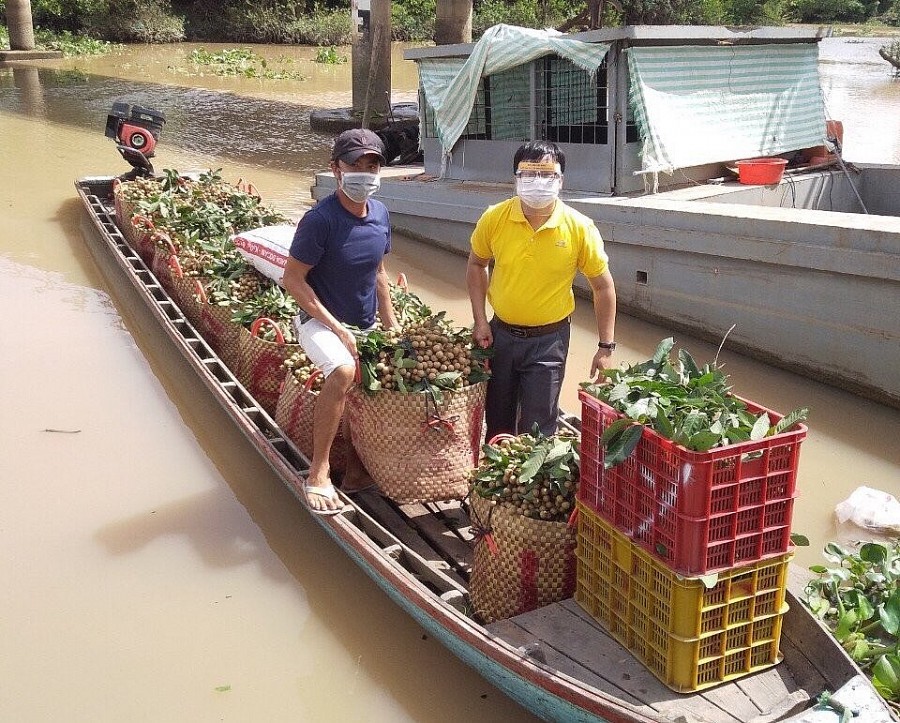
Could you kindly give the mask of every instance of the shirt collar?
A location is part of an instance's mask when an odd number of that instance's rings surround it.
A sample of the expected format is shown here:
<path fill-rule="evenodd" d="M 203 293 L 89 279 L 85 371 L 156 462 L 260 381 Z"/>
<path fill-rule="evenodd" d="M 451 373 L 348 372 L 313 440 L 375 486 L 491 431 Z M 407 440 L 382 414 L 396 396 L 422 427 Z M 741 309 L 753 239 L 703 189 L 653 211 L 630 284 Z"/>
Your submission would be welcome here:
<path fill-rule="evenodd" d="M 553 227 L 560 225 L 561 211 L 562 202 L 558 198 L 552 213 L 548 219 L 543 223 L 542 228 Z M 527 224 L 529 223 L 523 212 L 521 201 L 518 196 L 515 196 L 514 208 L 512 216 L 515 221 Z"/>

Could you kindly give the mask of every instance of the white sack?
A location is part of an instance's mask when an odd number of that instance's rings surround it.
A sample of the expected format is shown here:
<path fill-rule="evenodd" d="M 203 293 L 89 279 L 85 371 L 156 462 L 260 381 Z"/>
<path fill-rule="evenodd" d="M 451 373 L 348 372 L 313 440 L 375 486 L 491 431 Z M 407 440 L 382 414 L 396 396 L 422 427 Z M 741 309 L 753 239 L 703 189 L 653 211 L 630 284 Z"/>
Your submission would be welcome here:
<path fill-rule="evenodd" d="M 296 225 L 278 225 L 264 227 L 242 232 L 230 238 L 241 255 L 261 273 L 281 285 L 291 245 L 296 229 Z"/>

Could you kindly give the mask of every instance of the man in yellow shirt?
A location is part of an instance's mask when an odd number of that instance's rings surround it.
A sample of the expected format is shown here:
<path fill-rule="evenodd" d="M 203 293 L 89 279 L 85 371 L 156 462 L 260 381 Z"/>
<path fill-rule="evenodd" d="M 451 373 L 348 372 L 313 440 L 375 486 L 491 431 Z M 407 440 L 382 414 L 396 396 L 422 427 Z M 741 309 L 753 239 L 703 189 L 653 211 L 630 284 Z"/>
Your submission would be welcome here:
<path fill-rule="evenodd" d="M 555 434 L 570 335 L 570 316 L 576 305 L 572 286 L 577 272 L 584 273 L 592 290 L 599 342 L 589 371 L 592 379 L 609 364 L 614 347 L 616 293 L 600 234 L 592 220 L 563 203 L 558 197 L 565 168 L 565 155 L 554 142 L 531 141 L 518 148 L 513 160 L 517 196 L 487 208 L 475 226 L 467 268 L 467 285 L 474 317 L 473 340 L 482 346 L 494 346 L 486 405 L 487 439 L 499 433 L 529 433 L 536 422 L 544 435 Z M 485 302 L 491 305 L 495 315 L 488 321 Z"/>

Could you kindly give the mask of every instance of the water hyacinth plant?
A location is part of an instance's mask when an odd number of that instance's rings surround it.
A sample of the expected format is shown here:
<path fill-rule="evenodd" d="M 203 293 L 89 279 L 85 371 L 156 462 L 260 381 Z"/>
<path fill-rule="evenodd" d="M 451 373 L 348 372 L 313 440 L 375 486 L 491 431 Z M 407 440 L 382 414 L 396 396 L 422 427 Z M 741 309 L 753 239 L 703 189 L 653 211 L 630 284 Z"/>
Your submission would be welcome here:
<path fill-rule="evenodd" d="M 870 677 L 875 687 L 896 712 L 900 712 L 900 540 L 896 539 L 888 543 L 868 542 L 853 551 L 835 543 L 826 544 L 824 555 L 831 565 L 815 565 L 809 569 L 818 576 L 806 586 L 806 603 L 813 613 L 825 623 L 848 653 Z"/>

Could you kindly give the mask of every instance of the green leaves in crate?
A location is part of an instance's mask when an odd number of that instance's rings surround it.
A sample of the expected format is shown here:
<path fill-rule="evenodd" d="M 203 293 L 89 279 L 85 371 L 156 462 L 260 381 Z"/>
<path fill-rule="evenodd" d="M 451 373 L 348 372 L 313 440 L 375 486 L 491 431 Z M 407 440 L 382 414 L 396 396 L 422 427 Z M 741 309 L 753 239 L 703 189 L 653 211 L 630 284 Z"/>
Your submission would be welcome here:
<path fill-rule="evenodd" d="M 726 376 L 715 363 L 699 366 L 687 350 L 679 349 L 676 362 L 670 359 L 675 340 L 671 337 L 660 341 L 651 359 L 634 365 L 604 370 L 605 380 L 599 383 L 582 382 L 581 387 L 588 393 L 610 405 L 625 416 L 606 427 L 600 441 L 605 451 L 604 466 L 608 469 L 628 458 L 637 446 L 646 425 L 662 436 L 690 450 L 703 451 L 736 443 L 758 440 L 786 431 L 807 418 L 808 409 L 796 409 L 774 425 L 766 412 L 756 415 L 749 411 L 745 403 L 733 395 Z"/>

